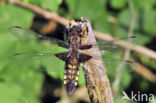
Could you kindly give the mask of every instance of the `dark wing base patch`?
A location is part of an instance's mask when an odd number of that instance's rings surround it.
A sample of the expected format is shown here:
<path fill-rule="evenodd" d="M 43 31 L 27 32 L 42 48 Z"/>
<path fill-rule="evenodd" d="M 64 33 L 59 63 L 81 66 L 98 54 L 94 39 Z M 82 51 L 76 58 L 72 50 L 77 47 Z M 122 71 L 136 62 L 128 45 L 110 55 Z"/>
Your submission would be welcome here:
<path fill-rule="evenodd" d="M 91 59 L 93 57 L 85 54 L 81 53 L 80 52 L 79 61 L 81 63 L 85 62 Z"/>
<path fill-rule="evenodd" d="M 88 49 L 89 49 L 93 46 L 91 45 L 83 45 L 82 47 L 81 45 L 79 49 L 83 50 Z"/>
<path fill-rule="evenodd" d="M 64 53 L 55 54 L 55 56 L 64 61 L 67 61 L 68 52 L 64 52 Z"/>

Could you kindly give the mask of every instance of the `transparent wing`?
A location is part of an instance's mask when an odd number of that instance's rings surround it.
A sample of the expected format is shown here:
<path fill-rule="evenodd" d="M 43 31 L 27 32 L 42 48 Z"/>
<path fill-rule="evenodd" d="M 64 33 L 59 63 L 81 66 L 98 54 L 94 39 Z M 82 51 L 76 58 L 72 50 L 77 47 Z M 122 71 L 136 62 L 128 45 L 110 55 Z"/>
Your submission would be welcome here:
<path fill-rule="evenodd" d="M 134 71 L 135 67 L 136 69 L 136 64 L 133 62 L 128 60 L 116 59 L 108 58 L 104 58 L 104 64 L 108 70 L 115 71 L 114 69 L 120 68 L 124 68 L 124 71 L 130 72 Z"/>
<path fill-rule="evenodd" d="M 52 43 L 58 44 L 58 43 L 66 45 L 67 45 L 69 44 L 61 40 L 56 39 L 51 37 L 45 36 L 43 36 L 32 31 L 19 26 L 13 26 L 9 28 L 9 31 L 16 37 L 20 40 L 24 42 L 32 42 L 30 41 L 41 39 L 42 40 L 46 40 Z"/>
<path fill-rule="evenodd" d="M 131 41 L 133 43 L 137 41 L 137 40 L 136 36 L 129 36 L 131 37 L 121 38 L 123 39 L 118 39 L 111 41 L 104 41 L 98 40 L 98 43 L 97 41 L 99 49 L 103 51 L 104 50 L 105 51 L 109 51 L 113 52 L 118 51 L 123 49 L 120 45 L 119 47 L 119 42 L 124 41 Z"/>
<path fill-rule="evenodd" d="M 11 56 L 10 55 L 9 61 L 14 64 L 21 66 L 25 66 L 36 70 L 39 71 L 55 72 L 63 72 L 64 70 L 64 62 L 56 57 L 55 56 L 54 54 L 50 53 L 17 53 L 15 54 Z M 43 69 L 45 70 L 41 69 L 41 66 L 45 67 L 45 69 Z"/>
<path fill-rule="evenodd" d="M 124 60 L 120 59 L 112 58 L 103 57 L 104 66 L 106 67 L 107 71 L 114 72 L 116 72 L 116 69 L 119 68 L 123 68 L 123 70 L 127 72 L 131 72 L 135 70 L 133 69 L 136 69 L 136 64 L 133 62 L 128 60 Z M 93 67 L 97 67 L 96 62 L 98 62 L 100 60 L 99 57 L 94 57 L 92 58 L 96 61 L 94 63 L 92 62 L 89 64 L 92 65 Z M 100 67 L 99 68 L 100 70 Z"/>
<path fill-rule="evenodd" d="M 119 47 L 119 42 L 124 41 L 131 41 L 131 43 L 139 43 L 140 40 L 137 39 L 136 36 L 129 36 L 131 37 L 121 38 L 123 39 L 118 39 L 110 41 L 97 40 L 97 43 L 93 43 L 95 42 L 91 43 L 84 44 L 82 45 L 87 45 L 88 44 L 92 45 L 93 48 L 98 46 L 99 50 L 100 48 L 101 53 L 104 53 L 102 54 L 109 52 L 107 51 L 112 52 L 116 52 L 124 49 L 120 46 Z"/>

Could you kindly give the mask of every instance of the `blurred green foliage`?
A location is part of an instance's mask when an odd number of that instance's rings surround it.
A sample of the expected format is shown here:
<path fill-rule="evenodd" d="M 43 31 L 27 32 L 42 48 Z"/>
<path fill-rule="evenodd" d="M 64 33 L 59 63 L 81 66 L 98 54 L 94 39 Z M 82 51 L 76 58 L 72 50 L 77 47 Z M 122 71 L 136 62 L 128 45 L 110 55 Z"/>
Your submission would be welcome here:
<path fill-rule="evenodd" d="M 18 25 L 23 27 L 28 28 L 33 24 L 34 15 L 31 11 L 21 7 L 5 3 L 1 3 L 0 6 L 0 86 L 1 90 L 0 95 L 0 102 L 7 103 L 22 103 L 26 102 L 33 103 L 39 103 L 40 101 L 39 96 L 41 92 L 41 89 L 44 78 L 43 73 L 37 70 L 41 65 L 44 66 L 50 76 L 63 80 L 64 62 L 60 61 L 59 63 L 54 64 L 50 63 L 57 58 L 51 59 L 47 58 L 41 63 L 36 63 L 35 60 L 29 65 L 19 65 L 22 63 L 27 61 L 31 61 L 30 58 L 24 58 L 24 60 L 19 61 L 19 64 L 12 62 L 15 61 L 8 58 L 13 54 L 19 52 L 27 52 L 44 53 L 65 51 L 65 50 L 53 44 L 50 44 L 46 42 L 36 43 L 23 43 L 19 41 L 14 37 L 10 34 L 8 30 L 10 26 Z M 130 15 L 130 11 L 127 5 L 127 0 L 97 0 L 95 3 L 95 0 L 65 0 L 64 3 L 68 9 L 62 12 L 62 8 L 59 7 L 63 2 L 63 0 L 22 0 L 25 2 L 33 4 L 45 9 L 56 12 L 60 13 L 60 15 L 64 15 L 66 18 L 71 19 L 83 17 L 87 17 L 91 22 L 94 29 L 98 31 L 111 34 L 118 37 L 126 37 L 127 35 L 131 17 Z M 136 14 L 136 18 L 134 34 L 141 40 L 140 45 L 145 45 L 151 42 L 152 38 L 156 37 L 156 21 L 155 23 L 156 17 L 156 10 L 155 6 L 156 4 L 156 0 L 131 0 L 135 10 Z M 122 73 L 122 77 L 120 89 L 121 93 L 124 88 L 128 87 L 132 79 L 132 75 L 127 72 Z M 145 56 L 141 56 L 141 62 L 151 67 L 152 68 L 156 68 L 155 62 L 150 60 L 151 59 Z M 108 70 L 107 69 L 111 82 L 113 82 L 116 73 Z M 80 73 L 79 85 L 84 85 L 84 78 L 82 70 Z M 147 82 L 142 81 L 140 88 L 147 88 L 148 86 Z M 61 71 L 56 73 L 50 71 L 51 68 L 55 68 Z M 116 103 L 119 103 L 121 97 L 118 97 L 115 99 Z M 112 57 L 122 57 L 118 55 L 109 55 Z M 118 22 L 111 22 L 112 18 L 116 18 L 114 19 Z M 48 60 L 48 63 L 45 62 Z"/>

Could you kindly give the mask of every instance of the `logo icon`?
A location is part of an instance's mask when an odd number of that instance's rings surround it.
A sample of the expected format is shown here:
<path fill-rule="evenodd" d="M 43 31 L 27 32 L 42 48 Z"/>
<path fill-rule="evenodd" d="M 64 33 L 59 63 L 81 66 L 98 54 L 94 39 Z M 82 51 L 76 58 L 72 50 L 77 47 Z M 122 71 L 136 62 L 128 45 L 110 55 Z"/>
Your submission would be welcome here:
<path fill-rule="evenodd" d="M 152 94 L 143 94 L 139 91 L 136 93 L 135 94 L 132 90 L 131 92 L 131 96 L 128 96 L 126 92 L 125 91 L 121 92 L 123 93 L 122 101 L 124 99 L 131 101 L 154 101 L 154 95 Z"/>

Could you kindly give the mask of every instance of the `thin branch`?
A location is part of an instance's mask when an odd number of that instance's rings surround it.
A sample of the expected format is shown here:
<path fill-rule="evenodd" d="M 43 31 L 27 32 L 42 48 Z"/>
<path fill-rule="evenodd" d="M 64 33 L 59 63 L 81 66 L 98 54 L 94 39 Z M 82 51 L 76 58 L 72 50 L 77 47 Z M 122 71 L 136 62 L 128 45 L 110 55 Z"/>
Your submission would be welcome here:
<path fill-rule="evenodd" d="M 129 48 L 134 51 L 136 51 L 140 56 L 140 52 L 142 52 L 142 54 L 147 53 L 148 54 L 149 53 L 150 54 L 151 52 L 151 56 L 154 56 L 156 55 L 156 53 L 153 51 L 144 47 L 135 45 L 132 44 L 124 41 L 118 40 L 117 44 L 124 48 Z M 101 40 L 109 41 L 116 40 L 116 38 L 113 38 L 111 35 L 107 34 L 103 35 L 103 34 L 99 32 L 93 31 L 96 32 L 96 38 L 103 39 Z M 145 72 L 143 76 L 143 74 L 141 69 L 143 68 L 140 68 L 144 66 L 137 66 L 139 65 L 135 66 L 138 68 L 134 70 L 139 73 L 141 75 L 147 79 L 152 82 L 156 82 L 152 79 L 148 79 L 151 78 L 148 74 L 147 76 Z M 156 76 L 152 73 L 153 77 L 152 75 L 152 78 Z M 144 67 L 145 68 L 149 70 L 150 71 L 148 68 Z M 155 58 L 156 60 L 155 56 L 153 59 Z"/>
<path fill-rule="evenodd" d="M 35 13 L 36 13 L 42 16 L 47 19 L 51 20 L 51 19 L 58 22 L 58 23 L 62 24 L 66 26 L 68 26 L 69 22 L 70 21 L 58 15 L 57 13 L 48 11 L 41 8 L 35 5 L 30 4 L 22 2 L 23 1 L 17 0 L 9 0 L 9 3 L 12 4 L 18 5 L 28 9 L 34 12 Z"/>
<path fill-rule="evenodd" d="M 140 55 L 142 54 L 147 56 L 155 60 L 156 60 L 156 52 L 145 47 L 141 46 L 126 42 L 127 41 L 118 40 L 117 44 L 122 47 L 126 49 L 128 48 Z M 113 37 L 109 34 L 105 34 L 100 32 L 94 31 L 94 33 L 96 37 L 96 38 L 107 41 L 112 41 L 117 39 Z"/>
<path fill-rule="evenodd" d="M 119 94 L 119 89 L 120 85 L 119 87 L 121 80 L 121 76 L 123 69 L 123 68 L 125 64 L 126 63 L 123 63 L 119 64 L 119 65 L 116 70 L 116 74 L 114 83 L 113 84 L 113 93 L 115 96 Z M 128 37 L 132 36 L 134 31 L 135 22 L 136 18 L 136 15 L 132 4 L 130 0 L 128 0 L 128 3 L 130 11 L 131 16 L 130 25 L 128 33 Z M 130 48 L 126 48 L 124 55 L 124 60 L 128 60 L 130 53 Z M 132 41 L 128 40 L 129 43 Z"/>
<path fill-rule="evenodd" d="M 149 69 L 142 65 L 138 63 L 136 63 L 137 69 L 135 71 L 137 72 L 145 78 L 150 81 L 154 83 L 156 83 L 156 74 L 152 73 Z"/>
<path fill-rule="evenodd" d="M 45 18 L 51 20 L 51 19 L 56 21 L 61 24 L 67 26 L 69 24 L 69 20 L 66 19 L 60 16 L 56 13 L 47 11 L 34 5 L 25 3 L 20 1 L 14 0 L 9 0 L 9 3 L 12 4 L 13 4 L 24 7 L 34 12 L 35 13 L 39 14 Z M 118 44 L 119 45 L 124 48 L 128 48 L 135 52 L 139 54 L 143 54 L 146 55 L 151 58 L 155 60 L 156 60 L 156 52 L 153 51 L 149 49 L 142 46 L 135 45 L 127 42 L 119 41 Z M 114 40 L 116 39 L 111 36 L 109 35 L 111 34 L 106 34 L 98 32 L 96 32 L 94 31 L 95 36 L 100 39 L 108 41 L 110 40 Z"/>

